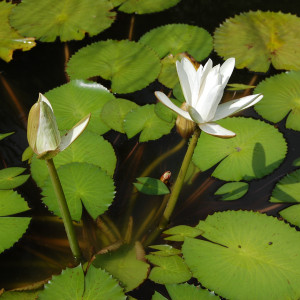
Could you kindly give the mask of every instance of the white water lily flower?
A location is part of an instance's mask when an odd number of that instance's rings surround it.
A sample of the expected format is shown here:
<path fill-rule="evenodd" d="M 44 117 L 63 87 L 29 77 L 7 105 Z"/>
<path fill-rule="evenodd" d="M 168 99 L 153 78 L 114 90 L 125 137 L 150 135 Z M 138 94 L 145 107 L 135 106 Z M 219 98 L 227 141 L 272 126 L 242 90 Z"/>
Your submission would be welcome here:
<path fill-rule="evenodd" d="M 188 120 L 193 121 L 199 125 L 200 129 L 209 134 L 222 137 L 230 137 L 235 136 L 235 133 L 222 127 L 215 122 L 249 107 L 255 104 L 261 100 L 263 96 L 259 94 L 249 96 L 219 104 L 223 95 L 225 87 L 233 71 L 236 59 L 232 58 L 227 59 L 222 65 L 212 66 L 212 62 L 210 58 L 203 68 L 201 64 L 197 71 L 193 64 L 187 58 L 183 58 L 180 62 L 176 62 L 177 71 L 182 89 L 187 105 L 187 111 L 185 111 L 174 104 L 164 93 L 157 91 L 155 93 L 156 97 L 165 105 L 180 115 Z"/>
<path fill-rule="evenodd" d="M 47 159 L 51 158 L 68 147 L 77 137 L 81 134 L 88 124 L 90 119 L 90 114 L 84 118 L 79 122 L 70 130 L 66 134 L 61 137 L 58 128 L 51 104 L 46 97 L 39 93 L 39 98 L 37 102 L 32 107 L 29 113 L 28 120 L 28 124 L 27 137 L 29 145 L 32 149 L 38 156 L 38 158 Z"/>

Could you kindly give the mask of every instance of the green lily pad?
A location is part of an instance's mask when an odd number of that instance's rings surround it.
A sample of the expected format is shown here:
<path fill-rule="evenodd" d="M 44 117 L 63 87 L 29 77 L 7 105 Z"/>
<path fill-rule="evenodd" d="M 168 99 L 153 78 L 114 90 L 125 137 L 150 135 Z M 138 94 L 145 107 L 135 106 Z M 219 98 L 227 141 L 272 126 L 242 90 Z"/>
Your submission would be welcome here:
<path fill-rule="evenodd" d="M 69 130 L 80 120 L 91 113 L 91 118 L 87 128 L 87 130 L 100 134 L 103 134 L 111 129 L 100 119 L 100 114 L 104 105 L 111 100 L 115 100 L 115 97 L 103 86 L 94 82 L 83 80 L 73 80 L 68 83 L 48 91 L 44 96 L 50 101 L 53 108 L 58 126 L 60 130 Z"/>
<path fill-rule="evenodd" d="M 295 130 L 300 131 L 300 72 L 298 71 L 290 71 L 292 72 L 279 74 L 265 80 L 259 84 L 255 90 L 255 93 L 262 93 L 264 96 L 262 100 L 257 104 L 255 106 L 255 110 L 262 116 L 266 119 L 272 122 L 278 122 L 285 118 L 287 114 L 286 127 Z"/>
<path fill-rule="evenodd" d="M 139 192 L 149 195 L 162 195 L 169 194 L 170 192 L 168 187 L 160 180 L 154 178 L 146 177 L 140 177 L 138 178 L 137 179 L 138 183 L 133 183 Z"/>
<path fill-rule="evenodd" d="M 293 166 L 298 167 L 300 166 L 300 157 L 296 159 L 295 159 L 292 164 Z"/>
<path fill-rule="evenodd" d="M 227 299 L 237 300 L 250 299 L 262 300 L 269 299 L 298 299 L 300 295 L 300 258 L 299 254 L 300 240 L 300 233 L 282 221 L 266 215 L 254 212 L 244 211 L 228 211 L 216 213 L 198 224 L 196 227 L 204 231 L 203 237 L 207 240 L 201 240 L 190 238 L 185 239 L 182 249 L 185 261 L 192 272 L 202 285 Z"/>
<path fill-rule="evenodd" d="M 124 0 L 126 1 L 122 1 L 122 3 L 118 10 L 127 13 L 145 14 L 150 13 L 162 11 L 176 5 L 180 0 L 167 0 L 169 1 L 161 0 Z"/>
<path fill-rule="evenodd" d="M 221 195 L 221 200 L 227 201 L 230 200 L 234 200 L 239 199 L 247 193 L 249 185 L 247 184 L 249 183 L 241 182 L 229 182 L 231 183 L 227 183 L 220 187 L 215 193 L 215 195 Z"/>
<path fill-rule="evenodd" d="M 215 31 L 214 38 L 214 47 L 216 52 L 225 59 L 235 56 L 237 69 L 246 67 L 253 71 L 260 72 L 267 72 L 271 63 L 277 69 L 300 70 L 300 18 L 294 15 L 275 12 L 250 11 L 228 19 Z"/>
<path fill-rule="evenodd" d="M 300 186 L 300 169 L 299 169 L 287 175 L 278 182 L 272 192 L 272 195 L 270 199 L 270 202 L 279 203 L 289 203 L 300 202 L 300 196 L 299 192 Z"/>
<path fill-rule="evenodd" d="M 0 234 L 0 254 L 6 249 L 10 248 L 14 243 L 20 239 L 27 229 L 29 225 L 31 218 L 25 217 L 8 217 L 8 216 L 23 212 L 29 210 L 29 208 L 26 202 L 18 193 L 12 190 L 0 190 L 0 225 L 1 229 Z"/>
<path fill-rule="evenodd" d="M 154 295 L 152 296 L 151 300 L 169 300 L 163 296 L 159 293 L 155 291 Z"/>
<path fill-rule="evenodd" d="M 280 211 L 279 214 L 287 221 L 293 225 L 300 227 L 300 220 L 299 215 L 300 217 L 300 204 L 296 204 L 289 207 Z"/>
<path fill-rule="evenodd" d="M 155 112 L 158 117 L 163 120 L 170 123 L 171 122 L 172 122 L 177 119 L 177 114 L 175 113 L 166 106 L 160 102 L 157 102 L 155 106 Z M 180 102 L 175 99 L 172 99 L 174 104 L 176 104 Z M 181 106 L 180 104 L 179 107 Z"/>
<path fill-rule="evenodd" d="M 161 65 L 156 53 L 148 47 L 136 42 L 125 40 L 120 41 L 114 40 L 107 40 L 94 43 L 81 49 L 73 55 L 69 61 L 67 68 L 67 71 L 71 79 L 80 78 L 89 78 L 95 76 L 100 76 L 105 79 L 111 80 L 111 88 L 114 93 L 130 93 L 144 88 L 156 79 L 160 71 Z"/>
<path fill-rule="evenodd" d="M 127 113 L 128 113 L 139 106 L 135 103 L 131 101 L 123 99 L 118 98 L 107 102 L 103 107 L 102 111 L 101 112 L 101 119 L 112 129 L 122 133 L 126 133 L 125 132 L 123 128 L 124 119 Z"/>
<path fill-rule="evenodd" d="M 97 1 L 96 3 L 92 0 L 79 1 L 73 0 L 46 0 L 42 1 L 36 0 L 27 0 L 22 2 L 14 8 L 10 17 L 11 24 L 24 36 L 33 36 L 45 42 L 53 42 L 59 36 L 61 41 L 80 40 L 84 38 L 86 33 L 93 36 L 101 32 L 111 26 L 115 18 L 116 13 L 110 11 L 113 7 L 110 1 L 104 0 Z"/>
<path fill-rule="evenodd" d="M 116 156 L 113 148 L 110 143 L 103 138 L 103 137 L 88 131 L 84 131 L 79 138 L 72 143 L 67 149 L 61 152 L 53 158 L 56 168 L 69 163 L 75 162 L 79 162 L 93 164 L 99 167 L 103 170 L 107 172 L 108 175 L 112 176 L 114 172 L 116 165 Z M 48 169 L 44 161 L 36 158 L 36 156 L 33 156 L 31 164 L 31 174 L 33 178 L 36 182 L 39 187 L 43 187 L 45 181 L 49 175 Z"/>
<path fill-rule="evenodd" d="M 104 269 L 111 274 L 123 284 L 125 288 L 126 292 L 130 291 L 138 286 L 146 279 L 149 265 L 143 261 L 137 259 L 135 247 L 128 245 L 124 245 L 116 251 L 103 254 L 97 256 L 93 263 L 97 267 Z"/>
<path fill-rule="evenodd" d="M 106 211 L 113 201 L 114 195 L 114 183 L 111 177 L 98 167 L 94 165 L 85 163 L 69 163 L 58 168 L 57 170 L 65 195 L 72 219 L 78 221 L 80 220 L 82 212 L 82 203 L 90 215 L 95 219 Z M 48 177 L 44 184 L 42 194 L 44 197 L 42 200 L 55 215 L 61 216 L 57 200 L 50 177 Z"/>
<path fill-rule="evenodd" d="M 227 90 L 233 91 L 237 91 L 249 89 L 255 88 L 255 86 L 251 85 L 241 84 L 237 83 L 233 83 L 231 84 L 227 84 Z"/>
<path fill-rule="evenodd" d="M 125 120 L 123 127 L 128 137 L 131 138 L 140 132 L 141 132 L 139 139 L 140 142 L 146 142 L 146 141 L 158 139 L 164 135 L 169 133 L 174 126 L 174 122 L 167 122 L 161 119 L 156 115 L 155 110 L 155 105 L 146 105 L 137 108 L 127 114 Z"/>
<path fill-rule="evenodd" d="M 287 146 L 282 134 L 274 127 L 262 121 L 256 120 L 249 118 L 235 117 L 221 120 L 218 123 L 225 128 L 231 130 L 236 133 L 236 137 L 228 139 L 223 139 L 209 135 L 203 132 L 201 134 L 193 156 L 194 163 L 203 171 L 204 171 L 219 163 L 212 175 L 217 178 L 228 181 L 251 180 L 255 178 L 260 178 L 270 173 L 279 166 L 285 157 Z"/>
<path fill-rule="evenodd" d="M 0 170 L 0 189 L 12 189 L 17 187 L 21 185 L 26 182 L 30 175 L 19 175 L 22 173 L 26 170 L 25 168 L 11 167 L 12 168 L 8 168 Z"/>
<path fill-rule="evenodd" d="M 23 51 L 27 51 L 36 45 L 33 38 L 25 38 L 19 34 L 16 30 L 11 27 L 9 23 L 9 16 L 14 6 L 16 5 L 9 3 L 1 1 L 0 4 L 0 21 L 1 19 L 0 26 L 0 58 L 7 62 L 12 61 L 13 51 L 17 49 L 21 49 Z"/>
<path fill-rule="evenodd" d="M 176 226 L 164 231 L 163 233 L 171 236 L 165 238 L 165 240 L 176 241 L 181 242 L 179 241 L 184 241 L 184 238 L 187 237 L 196 237 L 202 234 L 204 232 L 197 228 L 185 225 L 178 225 L 180 226 Z"/>
<path fill-rule="evenodd" d="M 178 255 L 166 256 L 150 255 L 145 256 L 149 261 L 156 266 L 152 268 L 151 273 L 150 271 L 149 279 L 155 282 L 160 284 L 164 284 L 179 283 L 187 281 L 191 278 L 191 273 L 181 257 L 180 258 Z"/>
<path fill-rule="evenodd" d="M 203 289 L 200 287 L 192 285 L 186 283 L 184 284 L 174 284 L 170 285 L 170 284 L 166 285 L 167 290 L 172 300 L 183 300 L 181 299 L 190 300 L 207 300 L 211 299 L 213 300 L 220 299 L 220 298 L 207 290 Z"/>
<path fill-rule="evenodd" d="M 15 291 L 7 291 L 9 292 L 4 292 L 1 296 L 2 299 L 0 300 L 36 300 L 38 295 L 38 291 L 21 291 L 23 292 Z"/>
<path fill-rule="evenodd" d="M 162 245 L 153 245 L 149 246 L 149 248 L 155 249 L 159 251 L 152 252 L 150 253 L 154 255 L 165 256 L 170 256 L 180 254 L 181 252 L 180 250 L 175 248 L 170 245 L 166 244 Z"/>

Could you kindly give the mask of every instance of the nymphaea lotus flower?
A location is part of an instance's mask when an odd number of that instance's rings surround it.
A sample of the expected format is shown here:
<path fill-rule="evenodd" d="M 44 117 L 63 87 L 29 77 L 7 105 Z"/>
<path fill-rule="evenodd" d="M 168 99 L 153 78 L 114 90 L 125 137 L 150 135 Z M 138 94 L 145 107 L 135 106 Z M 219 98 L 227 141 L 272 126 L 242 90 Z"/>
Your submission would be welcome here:
<path fill-rule="evenodd" d="M 37 102 L 32 107 L 29 113 L 28 120 L 27 138 L 29 145 L 32 149 L 38 156 L 37 157 L 41 159 L 49 159 L 53 157 L 58 153 L 62 151 L 68 147 L 83 131 L 87 126 L 90 119 L 90 114 L 85 117 L 79 122 L 70 130 L 66 134 L 61 137 L 58 128 L 51 104 L 46 97 L 39 93 L 39 98 Z"/>
<path fill-rule="evenodd" d="M 201 64 L 197 71 L 190 60 L 184 58 L 180 61 L 176 62 L 177 71 L 184 96 L 186 101 L 187 111 L 176 106 L 164 93 L 157 91 L 155 93 L 156 97 L 165 105 L 186 119 L 197 123 L 201 130 L 209 134 L 222 137 L 230 137 L 235 136 L 235 133 L 222 127 L 215 122 L 249 107 L 255 104 L 261 100 L 263 96 L 259 94 L 247 96 L 236 100 L 232 100 L 225 103 L 219 104 L 223 95 L 225 87 L 233 71 L 236 59 L 232 58 L 227 59 L 222 65 L 212 66 L 212 62 L 210 58 L 203 68 Z"/>

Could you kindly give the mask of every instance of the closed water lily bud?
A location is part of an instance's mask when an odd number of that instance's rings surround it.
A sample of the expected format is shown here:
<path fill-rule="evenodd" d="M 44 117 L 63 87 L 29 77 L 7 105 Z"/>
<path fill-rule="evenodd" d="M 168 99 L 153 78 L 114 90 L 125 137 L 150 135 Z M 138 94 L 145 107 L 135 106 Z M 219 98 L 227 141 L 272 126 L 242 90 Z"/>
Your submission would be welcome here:
<path fill-rule="evenodd" d="M 188 120 L 180 115 L 178 115 L 176 121 L 176 129 L 177 131 L 182 137 L 186 139 L 189 138 L 194 131 L 195 129 L 195 123 L 192 121 Z M 187 111 L 187 105 L 185 101 L 181 106 L 181 109 L 185 111 Z"/>

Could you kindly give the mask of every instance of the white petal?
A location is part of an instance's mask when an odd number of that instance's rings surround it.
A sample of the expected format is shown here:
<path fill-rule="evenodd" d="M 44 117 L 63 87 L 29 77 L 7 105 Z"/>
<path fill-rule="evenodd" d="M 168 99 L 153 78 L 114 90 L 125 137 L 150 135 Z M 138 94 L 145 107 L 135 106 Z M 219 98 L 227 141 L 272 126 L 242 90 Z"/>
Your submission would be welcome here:
<path fill-rule="evenodd" d="M 49 106 L 49 107 L 52 111 L 53 113 L 53 109 L 51 103 L 49 101 L 43 94 L 39 93 L 38 103 L 39 102 L 43 102 Z"/>
<path fill-rule="evenodd" d="M 178 114 L 187 119 L 191 121 L 193 121 L 188 112 L 183 110 L 175 105 L 164 93 L 157 91 L 156 90 L 155 94 L 159 101 L 161 102 L 172 110 L 174 111 Z"/>
<path fill-rule="evenodd" d="M 65 135 L 61 137 L 61 142 L 59 146 L 59 151 L 62 151 L 67 148 L 70 144 L 74 142 L 85 129 L 89 122 L 91 115 L 92 114 L 89 114 L 75 125 L 72 129 L 68 131 Z"/>
<path fill-rule="evenodd" d="M 204 123 L 204 121 L 202 117 L 197 111 L 196 109 L 190 106 L 188 109 L 189 114 L 194 122 L 197 123 Z"/>
<path fill-rule="evenodd" d="M 215 123 L 205 123 L 203 124 L 199 124 L 200 129 L 207 133 L 211 135 L 228 138 L 229 137 L 234 137 L 236 134 L 233 132 L 224 128 L 221 126 Z"/>
<path fill-rule="evenodd" d="M 224 84 L 226 86 L 229 79 L 233 71 L 235 64 L 235 58 L 229 58 L 223 63 L 220 69 L 220 73 L 221 73 L 223 79 L 222 80 L 222 84 Z"/>
<path fill-rule="evenodd" d="M 217 108 L 213 121 L 216 121 L 224 118 L 254 105 L 258 102 L 263 98 L 263 95 L 259 94 L 255 94 L 238 99 L 229 101 L 225 103 L 220 104 Z"/>

